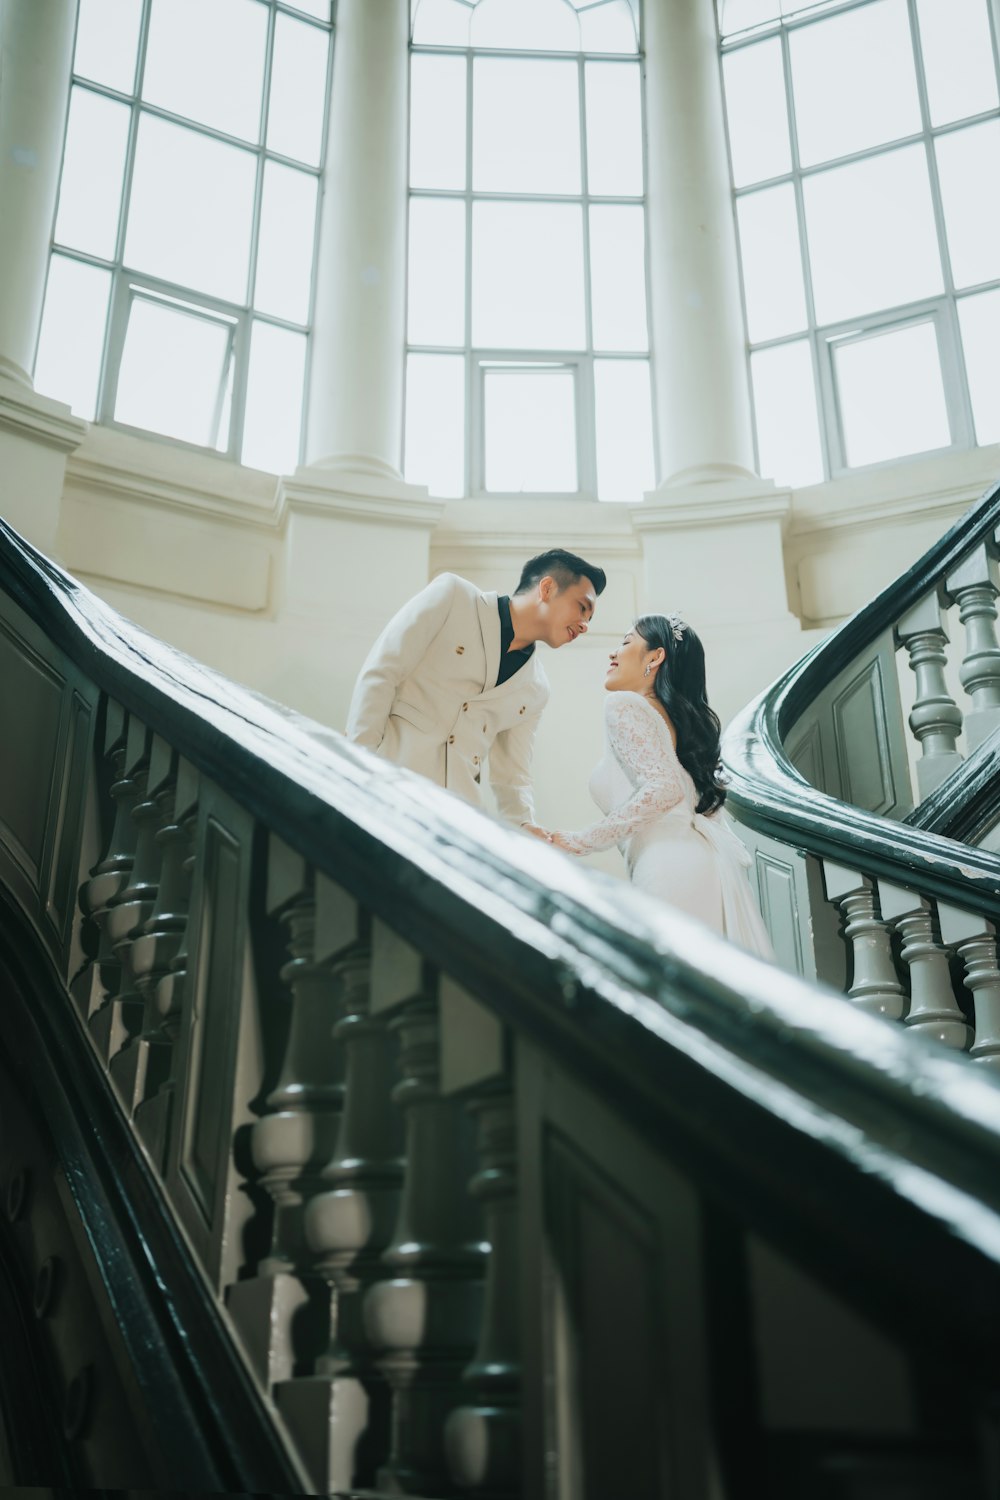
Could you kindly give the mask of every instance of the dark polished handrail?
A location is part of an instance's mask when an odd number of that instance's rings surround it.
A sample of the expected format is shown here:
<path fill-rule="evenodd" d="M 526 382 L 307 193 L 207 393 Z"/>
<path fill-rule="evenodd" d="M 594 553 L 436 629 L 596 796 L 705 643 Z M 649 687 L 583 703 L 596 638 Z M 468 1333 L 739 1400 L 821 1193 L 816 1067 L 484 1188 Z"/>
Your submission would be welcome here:
<path fill-rule="evenodd" d="M 916 1231 L 927 1253 L 943 1257 L 968 1294 L 936 1324 L 942 1337 L 960 1336 L 980 1369 L 993 1369 L 1000 1328 L 1000 1089 L 966 1060 L 922 1047 L 906 1034 L 740 951 L 678 916 L 489 819 L 425 781 L 348 744 L 342 737 L 229 682 L 123 620 L 4 527 L 0 527 L 0 584 L 79 668 L 288 843 L 527 1037 L 591 1086 L 645 1138 L 782 1242 L 801 1246 L 856 1298 L 858 1267 L 879 1281 L 878 1313 L 898 1300 L 901 1324 L 914 1310 L 895 1268 L 898 1246 Z"/>
<path fill-rule="evenodd" d="M 842 864 L 905 886 L 916 884 L 926 894 L 995 919 L 1000 917 L 1000 857 L 955 842 L 960 824 L 946 820 L 944 808 L 967 795 L 983 767 L 980 756 L 956 771 L 930 800 L 938 817 L 915 814 L 899 823 L 842 802 L 812 787 L 793 766 L 784 748 L 789 732 L 809 706 L 839 672 L 941 582 L 975 544 L 992 534 L 1000 520 L 1000 485 L 981 498 L 909 570 L 818 645 L 734 720 L 724 737 L 725 764 L 731 778 L 729 795 L 743 822 L 760 832 Z"/>
<path fill-rule="evenodd" d="M 1000 743 L 995 735 L 979 745 L 947 779 L 902 820 L 912 826 L 975 846 L 1000 818 Z"/>

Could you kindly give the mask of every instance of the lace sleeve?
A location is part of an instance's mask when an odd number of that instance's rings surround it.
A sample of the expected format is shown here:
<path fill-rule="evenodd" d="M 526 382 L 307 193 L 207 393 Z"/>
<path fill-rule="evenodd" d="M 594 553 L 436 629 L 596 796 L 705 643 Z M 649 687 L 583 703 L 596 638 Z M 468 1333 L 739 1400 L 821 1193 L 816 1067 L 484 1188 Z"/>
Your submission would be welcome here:
<path fill-rule="evenodd" d="M 664 736 L 650 711 L 636 694 L 620 692 L 610 696 L 606 711 L 609 748 L 634 789 L 633 794 L 620 806 L 592 826 L 578 833 L 559 832 L 565 847 L 574 854 L 595 853 L 626 841 L 644 824 L 669 810 L 682 800 L 684 793 L 683 773 L 668 736 Z"/>

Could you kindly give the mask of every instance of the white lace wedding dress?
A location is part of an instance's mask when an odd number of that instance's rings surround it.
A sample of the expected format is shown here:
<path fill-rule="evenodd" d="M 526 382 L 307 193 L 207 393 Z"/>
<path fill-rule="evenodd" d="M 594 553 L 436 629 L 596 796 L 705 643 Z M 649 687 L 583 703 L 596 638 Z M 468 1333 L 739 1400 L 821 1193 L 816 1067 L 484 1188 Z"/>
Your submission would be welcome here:
<path fill-rule="evenodd" d="M 722 810 L 710 815 L 696 813 L 697 795 L 691 777 L 678 760 L 668 724 L 643 695 L 618 690 L 608 694 L 605 713 L 607 751 L 590 777 L 590 793 L 605 817 L 580 833 L 559 833 L 566 847 L 575 854 L 594 853 L 618 844 L 634 887 L 694 916 L 744 948 L 770 958 L 774 954 L 746 874 L 751 858 Z"/>

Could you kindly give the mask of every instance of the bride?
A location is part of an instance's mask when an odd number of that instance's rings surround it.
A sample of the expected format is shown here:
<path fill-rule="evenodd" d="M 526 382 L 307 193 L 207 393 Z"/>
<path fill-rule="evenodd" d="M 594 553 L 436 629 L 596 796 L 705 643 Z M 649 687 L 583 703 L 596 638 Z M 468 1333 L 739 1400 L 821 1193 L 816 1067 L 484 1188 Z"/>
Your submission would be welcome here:
<path fill-rule="evenodd" d="M 555 831 L 541 835 L 570 854 L 585 855 L 619 845 L 635 887 L 692 915 L 745 948 L 770 958 L 774 955 L 746 875 L 750 858 L 722 810 L 726 794 L 720 782 L 720 721 L 707 702 L 704 651 L 697 634 L 676 615 L 641 616 L 612 655 L 604 684 L 609 695 L 605 708 L 607 752 L 590 777 L 590 792 L 604 816 L 582 832 Z"/>

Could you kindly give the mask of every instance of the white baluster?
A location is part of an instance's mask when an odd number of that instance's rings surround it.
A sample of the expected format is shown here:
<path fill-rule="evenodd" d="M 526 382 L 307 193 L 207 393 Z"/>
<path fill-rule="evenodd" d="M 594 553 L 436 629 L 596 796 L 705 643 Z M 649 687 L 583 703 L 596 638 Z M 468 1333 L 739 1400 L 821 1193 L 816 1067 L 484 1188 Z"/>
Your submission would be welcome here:
<path fill-rule="evenodd" d="M 910 983 L 910 1004 L 905 1024 L 955 1050 L 964 1050 L 971 1040 L 971 1031 L 955 998 L 947 952 L 939 938 L 935 914 L 931 902 L 919 894 L 880 880 L 878 884 L 880 904 L 884 919 L 897 927 L 902 941 L 901 956 L 909 971 Z"/>
<path fill-rule="evenodd" d="M 823 861 L 823 870 L 827 899 L 840 909 L 844 925 L 844 936 L 849 945 L 851 981 L 847 994 L 861 1009 L 893 1019 L 901 1019 L 905 1006 L 905 994 L 896 971 L 888 929 L 876 907 L 875 891 L 869 878 L 829 861 Z"/>
<path fill-rule="evenodd" d="M 946 657 L 945 648 L 949 639 L 944 615 L 937 594 L 931 594 L 905 614 L 896 627 L 896 637 L 909 653 L 909 664 L 916 677 L 916 698 L 909 719 L 910 728 L 921 746 L 921 757 L 917 765 L 918 792 L 921 799 L 925 798 L 961 764 L 962 757 L 955 747 L 962 725 L 962 712 L 948 691 L 945 677 Z"/>
<path fill-rule="evenodd" d="M 983 542 L 948 577 L 946 586 L 949 594 L 959 606 L 960 618 L 966 632 L 966 649 L 960 673 L 963 686 L 972 699 L 972 705 L 964 720 L 967 751 L 971 751 L 1000 727 L 1000 646 L 996 636 L 997 596 L 1000 591 L 1000 568 Z"/>
<path fill-rule="evenodd" d="M 965 981 L 974 998 L 975 1037 L 970 1053 L 972 1058 L 990 1068 L 1000 1070 L 1000 982 L 995 925 L 980 915 L 939 902 L 938 909 L 942 939 L 955 949 L 962 961 L 965 971 Z"/>

